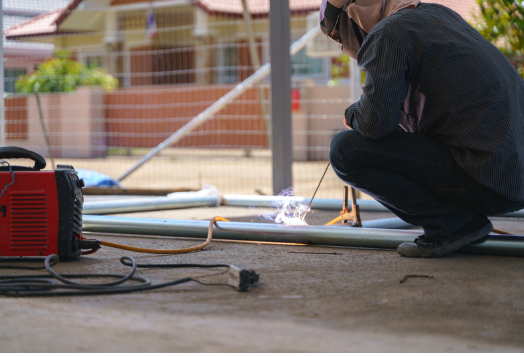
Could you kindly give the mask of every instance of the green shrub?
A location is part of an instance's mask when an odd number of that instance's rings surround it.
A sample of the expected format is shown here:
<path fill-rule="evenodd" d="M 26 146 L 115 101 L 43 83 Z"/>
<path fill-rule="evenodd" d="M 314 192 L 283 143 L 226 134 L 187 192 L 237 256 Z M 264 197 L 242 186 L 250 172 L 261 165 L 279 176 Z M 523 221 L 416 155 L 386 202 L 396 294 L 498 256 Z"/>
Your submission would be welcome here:
<path fill-rule="evenodd" d="M 520 56 L 524 55 L 524 1 L 518 0 L 476 0 L 480 7 L 480 13 L 477 19 L 477 28 L 481 34 L 500 49 L 505 55 L 515 55 Z M 518 65 L 518 71 L 524 79 L 524 67 L 522 63 Z"/>
<path fill-rule="evenodd" d="M 39 93 L 66 92 L 72 92 L 79 86 L 101 86 L 106 90 L 111 91 L 118 87 L 118 80 L 107 73 L 104 68 L 86 67 L 85 65 L 70 58 L 70 53 L 64 51 L 56 52 L 56 57 L 38 65 L 37 69 L 33 74 L 20 76 L 15 85 L 15 90 L 19 93 L 33 93 L 37 83 Z"/>

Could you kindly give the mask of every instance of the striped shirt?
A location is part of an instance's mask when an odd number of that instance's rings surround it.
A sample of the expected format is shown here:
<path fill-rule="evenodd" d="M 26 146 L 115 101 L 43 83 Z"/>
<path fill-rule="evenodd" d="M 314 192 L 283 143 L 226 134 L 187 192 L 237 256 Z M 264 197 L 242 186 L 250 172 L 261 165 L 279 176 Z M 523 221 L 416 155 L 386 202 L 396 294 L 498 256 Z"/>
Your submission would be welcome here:
<path fill-rule="evenodd" d="M 368 74 L 361 99 L 349 107 L 345 112 L 346 123 L 365 137 L 379 139 L 399 129 L 433 138 L 447 145 L 451 150 L 456 163 L 477 182 L 512 201 L 524 201 L 524 81 L 504 55 L 457 14 L 448 8 L 440 5 L 424 3 L 413 9 L 404 9 L 388 17 L 375 25 L 365 39 L 358 54 L 358 64 Z"/>

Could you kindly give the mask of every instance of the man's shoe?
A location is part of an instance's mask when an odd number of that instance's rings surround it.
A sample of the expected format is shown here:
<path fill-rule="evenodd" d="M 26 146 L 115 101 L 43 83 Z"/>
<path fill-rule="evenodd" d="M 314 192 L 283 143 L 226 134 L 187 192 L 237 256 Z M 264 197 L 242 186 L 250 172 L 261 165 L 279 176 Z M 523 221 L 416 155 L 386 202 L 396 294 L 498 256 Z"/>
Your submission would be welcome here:
<path fill-rule="evenodd" d="M 398 246 L 397 251 L 401 256 L 408 257 L 439 257 L 444 256 L 483 238 L 489 234 L 494 229 L 491 223 L 486 217 L 476 216 L 469 224 L 462 228 L 452 235 L 438 238 L 429 238 L 424 235 L 420 236 L 412 243 L 405 242 Z"/>

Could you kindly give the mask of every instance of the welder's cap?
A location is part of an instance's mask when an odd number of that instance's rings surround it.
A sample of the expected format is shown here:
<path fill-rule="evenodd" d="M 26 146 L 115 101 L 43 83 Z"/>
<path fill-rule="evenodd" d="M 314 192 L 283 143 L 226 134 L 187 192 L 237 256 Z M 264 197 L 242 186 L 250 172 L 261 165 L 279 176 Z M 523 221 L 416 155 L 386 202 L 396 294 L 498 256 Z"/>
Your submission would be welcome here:
<path fill-rule="evenodd" d="M 342 51 L 355 59 L 366 36 L 371 30 L 373 26 L 386 17 L 396 12 L 409 6 L 418 6 L 421 0 L 323 0 L 320 7 L 319 20 L 320 28 L 326 36 L 342 44 Z"/>

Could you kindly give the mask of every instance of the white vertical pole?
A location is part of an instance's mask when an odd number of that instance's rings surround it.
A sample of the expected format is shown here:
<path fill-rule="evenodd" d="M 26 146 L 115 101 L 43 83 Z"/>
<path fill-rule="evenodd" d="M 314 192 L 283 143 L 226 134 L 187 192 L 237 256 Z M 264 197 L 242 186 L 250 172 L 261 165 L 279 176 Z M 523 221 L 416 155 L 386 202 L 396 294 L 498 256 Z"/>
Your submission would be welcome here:
<path fill-rule="evenodd" d="M 350 60 L 350 69 L 351 81 L 350 79 L 351 87 L 351 97 L 353 102 L 357 102 L 360 98 L 361 86 L 361 74 L 360 69 L 356 60 L 352 58 Z"/>
<path fill-rule="evenodd" d="M 0 146 L 5 148 L 6 144 L 5 141 L 6 137 L 5 116 L 5 109 L 4 86 L 4 46 L 3 23 L 3 2 L 4 1 L 0 0 L 0 28 L 2 31 L 2 38 L 0 42 L 0 59 L 1 57 L 0 64 Z"/>
<path fill-rule="evenodd" d="M 273 191 L 275 195 L 284 189 L 292 186 L 292 147 L 291 90 L 291 66 L 290 53 L 288 49 L 290 45 L 290 17 L 289 0 L 270 0 L 270 29 L 271 73 L 271 116 L 272 138 L 272 147 Z"/>

